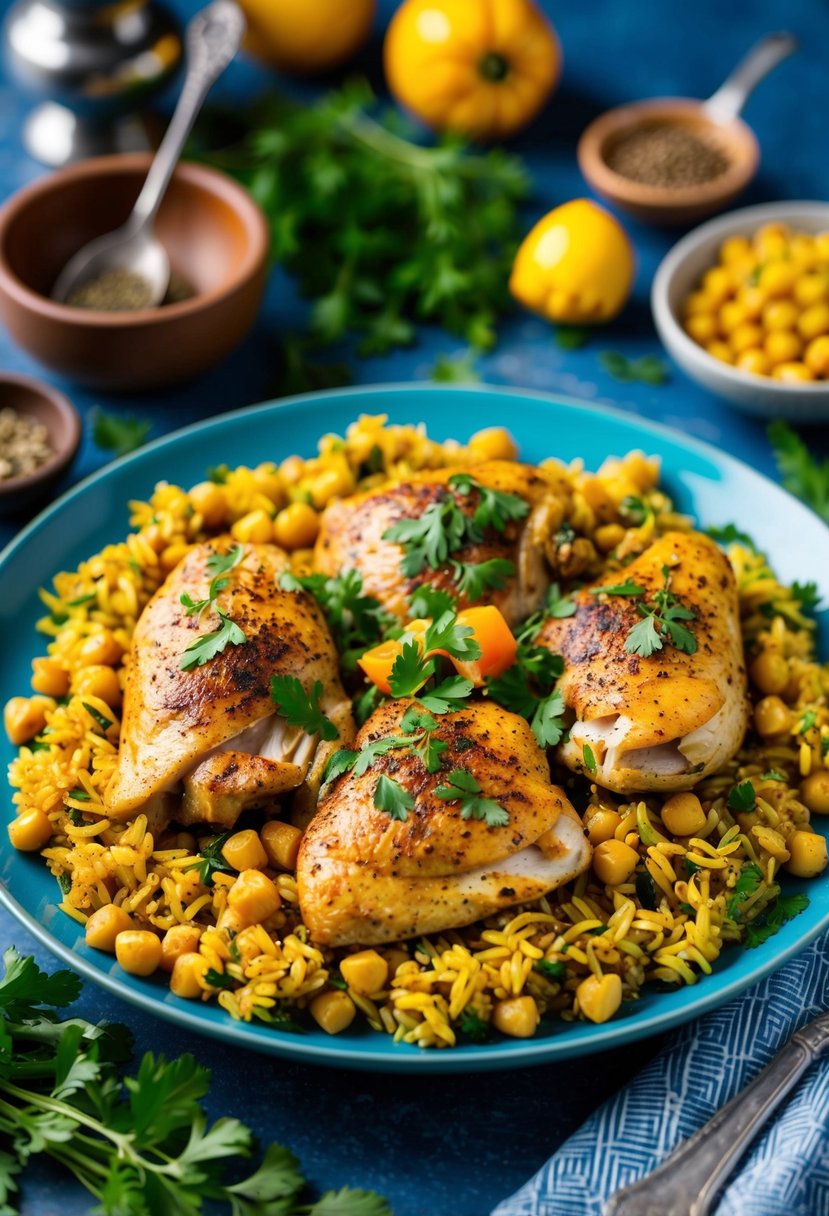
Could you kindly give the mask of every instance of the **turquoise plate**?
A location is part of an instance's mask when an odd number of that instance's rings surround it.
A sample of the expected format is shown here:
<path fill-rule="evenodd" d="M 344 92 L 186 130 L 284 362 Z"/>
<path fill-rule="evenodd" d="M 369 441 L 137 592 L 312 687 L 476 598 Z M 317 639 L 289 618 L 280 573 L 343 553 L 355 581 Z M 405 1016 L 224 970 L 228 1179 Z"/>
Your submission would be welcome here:
<path fill-rule="evenodd" d="M 29 689 L 30 659 L 45 649 L 32 624 L 43 612 L 37 593 L 59 569 L 67 569 L 128 532 L 128 500 L 148 498 L 158 479 L 193 485 L 215 463 L 249 464 L 294 453 L 312 454 L 321 433 L 340 432 L 362 412 L 387 414 L 393 423 L 424 422 L 433 438 L 465 437 L 485 425 L 504 424 L 514 433 L 524 457 L 532 462 L 553 454 L 566 460 L 580 457 L 593 469 L 607 456 L 639 448 L 662 458 L 664 483 L 682 511 L 692 512 L 703 525 L 735 521 L 769 552 L 782 579 L 817 579 L 825 599 L 829 599 L 829 564 L 825 559 L 828 532 L 819 519 L 768 480 L 713 448 L 620 413 L 525 392 L 409 385 L 353 389 L 290 399 L 215 418 L 162 439 L 113 464 L 76 487 L 35 520 L 0 556 L 0 702 Z M 174 997 L 162 981 L 127 976 L 111 957 L 86 947 L 79 925 L 56 908 L 56 884 L 38 858 L 15 853 L 1 832 L 0 895 L 13 914 L 62 961 L 125 1000 L 191 1030 L 263 1052 L 332 1066 L 406 1072 L 459 1072 L 522 1066 L 605 1049 L 666 1030 L 722 1003 L 787 961 L 829 925 L 829 881 L 789 885 L 808 889 L 811 905 L 764 946 L 750 951 L 726 950 L 713 975 L 687 989 L 648 992 L 607 1025 L 548 1023 L 531 1042 L 498 1038 L 488 1044 L 427 1053 L 356 1026 L 334 1039 L 315 1029 L 300 1037 L 233 1021 L 218 1007 L 194 1004 Z M 822 653 L 828 653 L 829 613 L 822 614 Z M 0 762 L 12 759 L 12 749 L 3 737 Z M 12 817 L 11 802 L 7 799 L 4 818 Z"/>

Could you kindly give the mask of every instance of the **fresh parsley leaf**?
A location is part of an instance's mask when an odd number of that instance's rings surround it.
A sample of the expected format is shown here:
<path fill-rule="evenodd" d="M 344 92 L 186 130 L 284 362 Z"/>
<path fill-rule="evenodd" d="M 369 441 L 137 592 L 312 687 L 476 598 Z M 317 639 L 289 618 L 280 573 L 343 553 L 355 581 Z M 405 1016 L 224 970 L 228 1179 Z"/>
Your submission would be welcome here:
<path fill-rule="evenodd" d="M 298 678 L 290 676 L 276 676 L 271 678 L 271 697 L 277 707 L 278 714 L 285 719 L 289 725 L 301 728 L 309 735 L 319 734 L 322 740 L 331 741 L 339 737 L 339 731 L 332 721 L 326 716 L 320 706 L 320 699 L 323 693 L 322 681 L 316 680 L 311 690 L 307 693 Z"/>
<path fill-rule="evenodd" d="M 713 526 L 706 529 L 706 534 L 717 543 L 725 546 L 739 543 L 753 552 L 757 552 L 756 544 L 746 532 L 742 531 L 732 522 L 722 526 Z"/>
<path fill-rule="evenodd" d="M 808 710 L 802 716 L 798 724 L 798 734 L 802 735 L 805 734 L 815 726 L 817 721 L 817 715 L 815 710 Z"/>
<path fill-rule="evenodd" d="M 442 714 L 463 708 L 466 699 L 470 696 L 474 687 L 471 681 L 459 675 L 455 675 L 447 678 L 435 686 L 419 693 L 418 699 L 422 705 L 434 714 Z"/>
<path fill-rule="evenodd" d="M 152 422 L 129 416 L 121 416 L 105 412 L 98 407 L 93 407 L 90 411 L 89 418 L 93 443 L 103 451 L 111 452 L 116 456 L 122 456 L 142 446 L 145 442 L 152 427 Z"/>
<path fill-rule="evenodd" d="M 756 891 L 763 879 L 763 873 L 759 866 L 753 863 L 743 865 L 727 904 L 727 914 L 730 919 L 734 919 L 739 913 L 740 908 L 747 898 Z"/>
<path fill-rule="evenodd" d="M 496 490 L 481 483 L 468 473 L 458 473 L 450 476 L 448 484 L 466 497 L 475 491 L 479 500 L 473 515 L 473 523 L 482 533 L 489 527 L 500 533 L 504 533 L 507 522 L 520 520 L 526 517 L 530 509 L 527 501 L 518 495 Z"/>
<path fill-rule="evenodd" d="M 574 615 L 576 611 L 576 605 L 571 596 L 563 594 L 560 590 L 558 582 L 551 584 L 546 595 L 544 605 L 544 615 L 558 619 L 568 618 Z"/>
<path fill-rule="evenodd" d="M 228 616 L 217 609 L 217 614 L 221 623 L 217 630 L 198 636 L 186 647 L 180 662 L 180 668 L 185 671 L 189 671 L 198 666 L 202 666 L 225 650 L 228 645 L 240 645 L 246 643 L 247 637 L 243 630 Z"/>
<path fill-rule="evenodd" d="M 463 1036 L 472 1042 L 479 1043 L 487 1041 L 490 1036 L 490 1024 L 480 1017 L 471 1006 L 467 1006 L 463 1011 L 458 1021 L 458 1029 Z"/>
<path fill-rule="evenodd" d="M 389 686 L 394 697 L 414 696 L 435 673 L 436 667 L 434 658 L 426 658 L 417 641 L 403 642 L 401 651 L 395 659 L 389 678 Z"/>
<path fill-rule="evenodd" d="M 411 617 L 415 619 L 436 619 L 446 612 L 456 612 L 456 600 L 448 591 L 434 587 L 428 583 L 423 583 L 411 595 L 409 599 L 409 612 Z"/>
<path fill-rule="evenodd" d="M 759 946 L 777 933 L 786 923 L 805 910 L 810 904 L 809 898 L 803 894 L 794 894 L 789 896 L 781 895 L 769 909 L 747 925 L 744 941 L 745 947 L 749 949 Z"/>
<path fill-rule="evenodd" d="M 103 732 L 105 732 L 114 725 L 113 720 L 108 718 L 93 706 L 83 701 L 82 706 Z"/>
<path fill-rule="evenodd" d="M 466 768 L 455 768 L 448 774 L 446 780 L 447 784 L 436 787 L 434 792 L 436 797 L 449 803 L 459 802 L 461 811 L 461 818 L 465 820 L 472 818 L 485 822 L 490 828 L 504 826 L 509 822 L 509 813 L 495 800 L 480 797 L 481 787 L 472 773 Z"/>
<path fill-rule="evenodd" d="M 668 368 L 662 359 L 654 355 L 647 355 L 634 359 L 630 359 L 621 353 L 613 351 L 606 351 L 599 354 L 599 359 L 605 371 L 612 377 L 621 382 L 641 381 L 651 385 L 663 385 L 669 378 Z"/>
<path fill-rule="evenodd" d="M 384 1198 L 372 1192 L 344 1187 L 337 1191 L 328 1191 L 315 1203 L 304 1209 L 308 1216 L 393 1216 L 390 1206 Z"/>
<path fill-rule="evenodd" d="M 646 595 L 646 589 L 629 578 L 618 584 L 605 585 L 598 587 L 589 589 L 589 593 L 593 595 L 605 594 L 606 595 L 615 595 L 629 597 L 638 597 Z"/>
<path fill-rule="evenodd" d="M 373 798 L 374 806 L 388 814 L 394 820 L 405 821 L 408 816 L 408 812 L 413 809 L 415 802 L 413 797 L 395 780 L 383 774 L 378 779 Z"/>
<path fill-rule="evenodd" d="M 597 765 L 594 753 L 590 745 L 586 743 L 583 746 L 582 751 L 584 766 L 590 773 L 595 775 L 597 771 Z"/>
<path fill-rule="evenodd" d="M 530 718 L 530 725 L 540 746 L 544 748 L 555 746 L 561 739 L 564 731 L 564 714 L 565 708 L 563 695 L 559 691 L 554 691 L 546 697 L 539 700 Z"/>
<path fill-rule="evenodd" d="M 429 377 L 433 381 L 439 383 L 476 383 L 480 381 L 481 377 L 477 370 L 477 359 L 474 351 L 469 350 L 454 358 L 444 354 L 439 355 L 432 368 Z"/>
<path fill-rule="evenodd" d="M 769 424 L 767 431 L 784 488 L 810 506 L 825 522 L 829 523 L 829 458 L 820 463 L 812 456 L 803 440 L 784 420 L 776 419 Z"/>
<path fill-rule="evenodd" d="M 786 775 L 781 773 L 775 769 L 770 769 L 763 773 L 761 777 L 761 781 L 773 781 L 785 783 L 789 780 Z"/>
<path fill-rule="evenodd" d="M 790 591 L 804 612 L 813 613 L 817 610 L 821 602 L 821 597 L 816 583 L 812 581 L 801 583 L 794 581 L 790 586 Z"/>
<path fill-rule="evenodd" d="M 620 516 L 630 525 L 640 527 L 653 513 L 653 508 L 639 496 L 629 495 L 622 500 L 619 509 Z"/>
<path fill-rule="evenodd" d="M 494 558 L 478 563 L 464 563 L 452 560 L 454 579 L 460 595 L 465 596 L 467 600 L 473 603 L 481 599 L 487 590 L 505 587 L 507 580 L 515 576 L 515 564 L 508 559 Z"/>
<path fill-rule="evenodd" d="M 228 989 L 233 987 L 235 982 L 234 978 L 225 971 L 220 972 L 212 968 L 208 968 L 204 974 L 204 980 L 212 987 L 218 989 Z"/>
<path fill-rule="evenodd" d="M 574 350 L 582 347 L 590 340 L 591 332 L 587 327 L 573 325 L 557 324 L 554 329 L 554 341 L 559 348 L 565 350 Z"/>
<path fill-rule="evenodd" d="M 362 576 L 358 571 L 351 569 L 329 577 L 322 574 L 315 574 L 299 577 L 285 570 L 280 577 L 280 588 L 290 591 L 306 591 L 315 598 L 329 626 L 337 648 L 344 671 L 351 673 L 355 668 L 356 657 L 370 647 L 380 641 L 394 620 L 375 598 L 364 594 Z"/>
<path fill-rule="evenodd" d="M 385 530 L 382 535 L 384 539 L 395 541 L 405 550 L 400 569 L 406 578 L 411 578 L 421 573 L 426 566 L 436 569 L 445 563 L 451 554 L 462 548 L 468 543 L 470 521 L 461 510 L 454 496 L 441 492 L 437 500 L 433 502 L 416 518 L 400 520 Z M 476 534 L 476 541 L 483 539 Z"/>
<path fill-rule="evenodd" d="M 656 626 L 654 616 L 647 615 L 629 630 L 624 647 L 629 653 L 649 658 L 653 653 L 662 649 L 663 643 Z"/>
<path fill-rule="evenodd" d="M 566 974 L 566 965 L 560 961 L 552 961 L 544 959 L 540 959 L 533 964 L 533 969 L 537 971 L 549 980 L 557 982 L 563 980 Z"/>
<path fill-rule="evenodd" d="M 750 812 L 754 809 L 756 802 L 756 792 L 752 781 L 747 779 L 742 781 L 730 790 L 727 800 L 727 806 L 732 810 L 739 812 Z"/>
<path fill-rule="evenodd" d="M 198 871 L 200 880 L 205 885 L 212 886 L 214 873 L 237 873 L 236 868 L 229 864 L 223 854 L 224 845 L 233 833 L 227 830 L 199 849 L 199 861 L 186 868 L 186 872 L 193 870 Z"/>

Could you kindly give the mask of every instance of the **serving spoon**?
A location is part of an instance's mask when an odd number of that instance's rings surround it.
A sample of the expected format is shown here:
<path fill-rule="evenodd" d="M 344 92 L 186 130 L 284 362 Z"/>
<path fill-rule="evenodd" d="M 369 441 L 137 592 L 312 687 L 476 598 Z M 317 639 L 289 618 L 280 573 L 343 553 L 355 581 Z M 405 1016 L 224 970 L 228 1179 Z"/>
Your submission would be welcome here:
<path fill-rule="evenodd" d="M 147 285 L 141 307 L 151 308 L 161 304 L 168 289 L 171 270 L 167 252 L 154 233 L 154 221 L 188 136 L 210 88 L 235 56 L 245 30 L 245 19 L 234 0 L 216 0 L 192 18 L 186 29 L 187 70 L 181 94 L 169 125 L 148 172 L 147 177 L 128 219 L 121 227 L 89 242 L 72 257 L 58 276 L 51 293 L 52 300 L 65 303 L 74 292 L 88 282 L 113 271 L 132 273 Z"/>

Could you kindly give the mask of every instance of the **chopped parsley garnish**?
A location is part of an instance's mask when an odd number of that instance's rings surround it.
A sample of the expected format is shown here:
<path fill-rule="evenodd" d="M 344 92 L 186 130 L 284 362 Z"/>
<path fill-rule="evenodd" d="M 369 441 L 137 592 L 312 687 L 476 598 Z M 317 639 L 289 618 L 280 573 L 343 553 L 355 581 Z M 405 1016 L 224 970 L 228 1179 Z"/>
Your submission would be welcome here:
<path fill-rule="evenodd" d="M 180 666 L 182 670 L 189 671 L 198 666 L 202 666 L 225 650 L 228 645 L 240 645 L 246 643 L 247 637 L 243 630 L 228 616 L 218 609 L 217 614 L 221 623 L 218 629 L 198 637 L 186 647 L 181 659 Z"/>
<path fill-rule="evenodd" d="M 470 1007 L 465 1007 L 458 1021 L 458 1029 L 463 1036 L 472 1042 L 479 1043 L 485 1042 L 490 1036 L 490 1027 L 488 1022 L 483 1019 Z"/>
<path fill-rule="evenodd" d="M 654 512 L 650 504 L 638 496 L 628 495 L 622 501 L 619 508 L 620 517 L 631 526 L 640 527 Z"/>
<path fill-rule="evenodd" d="M 85 702 L 82 702 L 83 707 L 101 729 L 105 732 L 114 725 L 113 720 L 108 718 L 93 706 Z"/>
<path fill-rule="evenodd" d="M 212 607 L 219 593 L 229 585 L 229 574 L 240 562 L 244 554 L 244 546 L 236 545 L 225 554 L 213 553 L 207 560 L 206 565 L 208 572 L 213 576 L 209 585 L 207 598 L 195 602 L 187 592 L 182 593 L 180 601 L 186 609 L 186 615 L 200 615 L 205 609 Z"/>
<path fill-rule="evenodd" d="M 590 745 L 585 743 L 582 748 L 583 762 L 585 767 L 590 773 L 595 775 L 597 771 L 597 765 L 594 753 Z"/>
<path fill-rule="evenodd" d="M 739 812 L 750 812 L 754 809 L 756 801 L 756 792 L 752 781 L 747 778 L 732 788 L 728 795 L 727 802 L 729 809 Z"/>
<path fill-rule="evenodd" d="M 595 595 L 603 594 L 630 597 L 638 597 L 646 595 L 646 588 L 630 579 L 626 579 L 625 581 L 617 584 L 605 585 L 590 589 L 590 594 Z"/>
<path fill-rule="evenodd" d="M 763 880 L 763 873 L 760 867 L 754 862 L 743 866 L 729 898 L 727 906 L 727 914 L 730 919 L 735 919 L 739 914 L 741 906 L 749 896 L 755 892 Z"/>
<path fill-rule="evenodd" d="M 309 735 L 319 734 L 323 740 L 331 741 L 339 737 L 339 730 L 324 713 L 320 706 L 320 700 L 323 693 L 322 681 L 316 680 L 310 692 L 306 691 L 298 678 L 290 676 L 276 676 L 271 678 L 271 697 L 277 707 L 277 713 L 287 721 L 289 725 L 299 727 Z"/>
<path fill-rule="evenodd" d="M 817 721 L 817 715 L 815 710 L 808 710 L 802 717 L 798 725 L 798 734 L 805 734 L 815 726 Z"/>
<path fill-rule="evenodd" d="M 552 583 L 545 598 L 544 607 L 544 615 L 557 619 L 568 618 L 574 615 L 576 611 L 576 605 L 572 597 L 561 593 L 558 583 Z"/>
<path fill-rule="evenodd" d="M 814 458 L 800 436 L 783 420 L 777 419 L 770 423 L 767 431 L 784 488 L 810 506 L 825 522 L 829 523 L 829 458 L 820 463 Z"/>
<path fill-rule="evenodd" d="M 527 718 L 541 748 L 551 747 L 560 742 L 564 729 L 564 698 L 554 686 L 564 669 L 563 659 L 545 648 L 532 646 L 531 642 L 519 640 L 516 662 L 499 676 L 487 681 L 488 694 L 502 707 Z M 519 638 L 528 636 L 526 626 Z"/>
<path fill-rule="evenodd" d="M 145 442 L 152 427 L 152 421 L 129 416 L 120 416 L 105 412 L 98 407 L 94 407 L 90 412 L 89 419 L 93 443 L 99 448 L 116 456 L 122 456 L 142 446 Z"/>
<path fill-rule="evenodd" d="M 232 988 L 235 982 L 234 978 L 225 971 L 218 971 L 213 968 L 208 968 L 204 974 L 204 980 L 212 987 L 216 989 L 221 989 Z"/>
<path fill-rule="evenodd" d="M 745 947 L 750 949 L 759 946 L 777 933 L 783 926 L 809 906 L 810 900 L 806 895 L 800 893 L 787 896 L 780 895 L 773 905 L 755 920 L 747 925 L 744 941 Z"/>
<path fill-rule="evenodd" d="M 233 832 L 226 831 L 199 849 L 199 861 L 186 868 L 186 872 L 193 870 L 198 871 L 200 880 L 205 885 L 212 886 L 214 873 L 237 873 L 236 868 L 230 865 L 224 857 L 222 850 Z"/>
<path fill-rule="evenodd" d="M 519 496 L 495 490 L 481 484 L 470 473 L 456 473 L 449 478 L 448 487 L 464 498 L 476 493 L 479 499 L 470 517 L 463 511 L 455 494 L 440 490 L 437 498 L 417 518 L 400 520 L 384 531 L 383 538 L 399 543 L 405 552 L 400 568 L 407 579 L 419 574 L 428 566 L 435 570 L 445 564 L 452 555 L 462 549 L 483 542 L 487 528 L 502 534 L 508 522 L 524 518 L 529 512 L 529 504 Z M 489 577 L 507 577 L 501 572 L 490 570 Z"/>
<path fill-rule="evenodd" d="M 451 676 L 429 689 L 420 692 L 418 699 L 423 706 L 433 713 L 440 715 L 462 708 L 465 700 L 471 693 L 474 687 L 471 681 L 459 675 Z"/>
<path fill-rule="evenodd" d="M 509 813 L 496 800 L 480 797 L 481 787 L 472 773 L 466 768 L 455 768 L 446 777 L 447 784 L 439 786 L 435 790 L 435 796 L 448 803 L 460 803 L 462 820 L 475 819 L 485 822 L 490 828 L 505 826 L 509 821 Z"/>
<path fill-rule="evenodd" d="M 509 578 L 515 575 L 515 566 L 512 561 L 500 558 L 494 558 L 478 563 L 464 563 L 453 560 L 451 564 L 454 572 L 454 579 L 459 593 L 472 602 L 479 600 L 487 590 L 503 588 Z"/>
<path fill-rule="evenodd" d="M 66 796 L 76 801 L 91 801 L 90 795 L 86 790 L 79 787 L 77 787 L 68 791 Z"/>
<path fill-rule="evenodd" d="M 722 526 L 712 526 L 706 529 L 706 534 L 720 545 L 740 544 L 753 552 L 757 552 L 756 544 L 746 532 L 742 531 L 732 522 Z"/>
<path fill-rule="evenodd" d="M 414 806 L 414 798 L 395 780 L 383 774 L 378 779 L 374 793 L 373 801 L 376 808 L 386 813 L 394 820 L 404 821 L 408 818 L 408 813 Z"/>
<path fill-rule="evenodd" d="M 280 588 L 289 591 L 306 591 L 316 599 L 329 626 L 339 654 L 341 665 L 346 672 L 354 671 L 357 657 L 381 639 L 394 620 L 382 607 L 378 600 L 363 593 L 362 575 L 354 569 L 329 577 L 321 573 L 299 577 L 285 570 L 280 577 Z"/>
<path fill-rule="evenodd" d="M 536 961 L 533 965 L 533 969 L 537 971 L 550 981 L 559 981 L 565 978 L 566 970 L 565 964 L 560 961 L 551 961 L 544 959 Z"/>
<path fill-rule="evenodd" d="M 775 769 L 770 769 L 763 773 L 761 777 L 761 781 L 773 781 L 786 783 L 788 779 L 786 775 L 781 773 Z"/>
<path fill-rule="evenodd" d="M 389 686 L 394 698 L 414 696 L 436 673 L 436 659 L 430 652 L 444 651 L 452 657 L 464 661 L 470 661 L 481 657 L 481 649 L 473 636 L 474 631 L 470 626 L 460 625 L 454 612 L 445 612 L 442 616 L 432 621 L 424 633 L 422 647 L 415 641 L 404 642 L 400 654 L 396 657 L 389 678 Z"/>
<path fill-rule="evenodd" d="M 453 613 L 457 607 L 455 599 L 448 591 L 434 587 L 428 583 L 424 583 L 413 592 L 409 599 L 409 616 L 414 619 L 436 619 L 448 611 Z"/>
<path fill-rule="evenodd" d="M 696 637 L 681 622 L 695 619 L 695 612 L 681 604 L 677 596 L 670 590 L 671 568 L 666 565 L 662 567 L 663 587 L 651 595 L 650 603 L 644 598 L 647 590 L 630 579 L 618 584 L 590 589 L 592 594 L 619 595 L 634 598 L 636 610 L 642 619 L 630 629 L 625 641 L 625 651 L 646 658 L 663 648 L 664 641 L 668 640 L 675 648 L 687 654 L 695 654 L 697 647 Z"/>

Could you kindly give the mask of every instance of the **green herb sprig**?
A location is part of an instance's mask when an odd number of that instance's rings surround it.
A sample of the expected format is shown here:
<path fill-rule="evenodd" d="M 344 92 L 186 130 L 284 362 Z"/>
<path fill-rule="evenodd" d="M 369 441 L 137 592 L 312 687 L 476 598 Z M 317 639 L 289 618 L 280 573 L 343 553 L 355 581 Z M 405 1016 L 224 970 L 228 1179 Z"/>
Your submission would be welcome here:
<path fill-rule="evenodd" d="M 300 728 L 309 735 L 319 735 L 322 740 L 333 741 L 339 737 L 339 732 L 336 726 L 325 714 L 319 704 L 324 691 L 322 682 L 317 679 L 308 693 L 298 678 L 285 675 L 271 677 L 271 697 L 277 708 L 277 714 L 285 719 L 289 725 Z"/>
<path fill-rule="evenodd" d="M 481 787 L 474 775 L 466 768 L 455 768 L 446 776 L 446 784 L 437 787 L 434 792 L 436 797 L 450 804 L 460 804 L 461 818 L 465 820 L 472 819 L 483 821 L 490 828 L 506 826 L 509 822 L 509 813 L 500 803 L 492 799 L 481 796 Z"/>
<path fill-rule="evenodd" d="M 688 654 L 694 654 L 698 648 L 695 636 L 682 622 L 694 620 L 696 615 L 693 610 L 683 605 L 679 599 L 670 589 L 672 570 L 666 564 L 662 568 L 663 586 L 652 595 L 649 602 L 645 599 L 646 589 L 629 578 L 621 583 L 591 589 L 591 594 L 618 595 L 634 599 L 637 612 L 642 619 L 630 629 L 625 640 L 625 650 L 629 653 L 643 657 L 649 657 L 663 648 L 664 642 L 668 641 L 677 649 Z"/>
<path fill-rule="evenodd" d="M 785 422 L 779 419 L 770 423 L 767 431 L 784 488 L 810 506 L 825 522 L 829 523 L 829 459 L 818 462 L 811 454 L 800 436 Z"/>
<path fill-rule="evenodd" d="M 280 588 L 289 591 L 306 591 L 316 599 L 332 633 L 344 672 L 351 675 L 356 668 L 356 659 L 367 649 L 379 642 L 393 624 L 394 619 L 375 598 L 364 594 L 362 577 L 358 571 L 351 569 L 332 576 L 317 574 L 298 576 L 286 571 L 280 575 Z"/>
<path fill-rule="evenodd" d="M 94 407 L 90 410 L 89 419 L 93 443 L 103 451 L 110 452 L 115 456 L 121 456 L 140 448 L 146 442 L 152 427 L 152 421 L 129 416 L 121 416 L 105 412 L 98 407 Z"/>
<path fill-rule="evenodd" d="M 188 671 L 205 664 L 226 649 L 228 645 L 243 645 L 247 640 L 247 636 L 239 625 L 217 605 L 217 596 L 230 585 L 229 573 L 241 563 L 245 551 L 243 546 L 236 545 L 223 555 L 214 552 L 207 560 L 207 571 L 213 576 L 209 585 L 207 598 L 195 602 L 186 591 L 180 597 L 180 601 L 185 608 L 187 616 L 195 615 L 199 619 L 206 610 L 213 608 L 220 621 L 218 629 L 198 636 L 186 647 L 181 657 L 180 670 Z"/>

